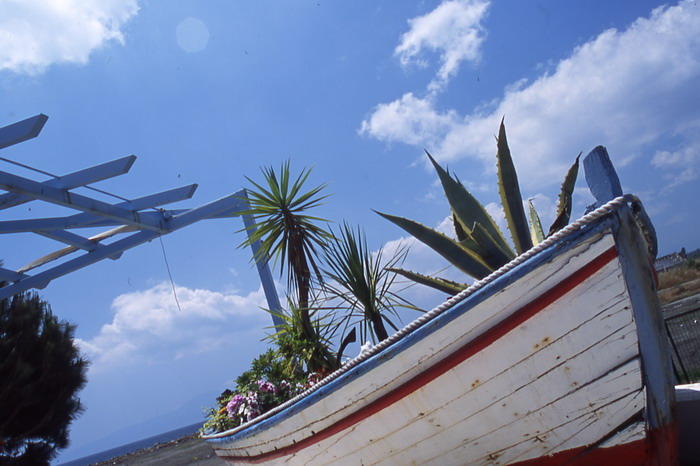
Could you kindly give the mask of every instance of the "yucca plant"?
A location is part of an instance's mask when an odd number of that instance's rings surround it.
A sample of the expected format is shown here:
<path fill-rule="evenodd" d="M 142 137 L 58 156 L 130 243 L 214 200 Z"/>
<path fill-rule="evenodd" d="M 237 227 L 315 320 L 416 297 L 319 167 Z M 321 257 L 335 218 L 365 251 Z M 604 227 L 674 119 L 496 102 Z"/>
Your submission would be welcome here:
<path fill-rule="evenodd" d="M 392 316 L 398 318 L 397 308 L 418 309 L 392 290 L 396 274 L 390 270 L 400 264 L 406 256 L 406 249 L 400 248 L 385 261 L 383 247 L 373 253 L 368 247 L 365 235 L 359 228 L 355 229 L 344 222 L 339 233 L 330 244 L 324 256 L 327 267 L 325 273 L 328 279 L 324 283 L 324 289 L 329 299 L 338 301 L 337 309 L 345 309 L 341 322 L 346 329 L 358 319 L 360 323 L 360 339 L 365 342 L 368 336 L 373 335 L 372 340 L 381 341 L 388 337 L 387 325 L 395 331 L 399 330 L 392 320 Z"/>
<path fill-rule="evenodd" d="M 306 214 L 308 210 L 320 205 L 327 196 L 320 194 L 326 185 L 320 185 L 307 191 L 302 191 L 311 169 L 302 170 L 296 179 L 292 180 L 289 161 L 283 163 L 278 174 L 270 167 L 262 169 L 265 181 L 264 185 L 257 183 L 246 177 L 255 188 L 247 191 L 249 206 L 241 215 L 250 215 L 256 222 L 256 228 L 240 246 L 245 248 L 260 240 L 260 246 L 254 258 L 255 261 L 273 260 L 275 265 L 280 265 L 280 274 L 286 269 L 288 280 L 288 292 L 296 297 L 296 308 L 300 315 L 302 329 L 310 340 L 316 339 L 309 315 L 310 301 L 313 279 L 323 280 L 318 263 L 318 256 L 326 242 L 331 239 L 331 234 L 316 224 L 325 220 Z"/>
<path fill-rule="evenodd" d="M 499 191 L 505 216 L 515 251 L 508 243 L 494 220 L 479 201 L 470 193 L 459 180 L 438 164 L 430 154 L 426 152 L 439 177 L 451 209 L 456 238 L 454 239 L 412 220 L 379 212 L 384 217 L 397 225 L 441 255 L 459 270 L 477 279 L 483 278 L 542 240 L 544 236 L 538 215 L 530 202 L 530 225 L 526 217 L 516 172 L 508 145 L 504 122 L 502 119 L 497 140 L 497 158 Z M 571 213 L 572 195 L 578 172 L 579 157 L 578 156 L 564 179 L 559 197 L 557 217 L 549 232 L 549 236 L 567 224 Z M 396 268 L 391 270 L 419 283 L 427 285 L 449 294 L 455 294 L 467 287 L 467 284 Z"/>

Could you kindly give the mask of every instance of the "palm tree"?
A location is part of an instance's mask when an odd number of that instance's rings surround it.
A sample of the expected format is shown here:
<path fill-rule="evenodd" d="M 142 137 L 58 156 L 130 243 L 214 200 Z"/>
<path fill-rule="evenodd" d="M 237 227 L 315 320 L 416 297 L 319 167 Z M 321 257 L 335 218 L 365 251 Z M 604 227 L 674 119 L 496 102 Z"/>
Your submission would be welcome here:
<path fill-rule="evenodd" d="M 288 293 L 296 298 L 296 305 L 291 308 L 291 312 L 297 312 L 302 335 L 310 342 L 316 341 L 319 337 L 310 316 L 311 297 L 314 279 L 322 283 L 321 271 L 318 262 L 318 255 L 328 241 L 332 238 L 331 234 L 316 224 L 325 220 L 305 214 L 309 209 L 319 206 L 327 196 L 320 193 L 327 186 L 323 184 L 306 191 L 301 191 L 311 171 L 305 168 L 292 182 L 289 160 L 282 164 L 278 175 L 272 167 L 262 169 L 265 183 L 259 184 L 247 178 L 254 188 L 248 191 L 249 208 L 240 215 L 249 215 L 255 220 L 256 228 L 240 247 L 247 247 L 260 240 L 260 246 L 254 258 L 257 262 L 274 259 L 273 265 L 280 265 L 280 275 L 286 270 L 288 282 Z"/>

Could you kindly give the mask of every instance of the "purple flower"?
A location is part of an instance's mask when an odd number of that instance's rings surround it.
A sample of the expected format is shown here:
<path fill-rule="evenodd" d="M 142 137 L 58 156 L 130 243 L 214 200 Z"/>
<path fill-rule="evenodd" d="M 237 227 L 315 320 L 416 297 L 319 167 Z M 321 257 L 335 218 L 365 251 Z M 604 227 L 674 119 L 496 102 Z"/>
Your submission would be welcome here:
<path fill-rule="evenodd" d="M 230 418 L 234 418 L 235 416 L 240 414 L 241 407 L 246 400 L 241 394 L 235 394 L 226 406 L 227 413 Z"/>
<path fill-rule="evenodd" d="M 263 380 L 258 380 L 257 383 L 259 388 L 261 392 L 272 393 L 276 393 L 277 389 L 273 384 L 267 381 Z"/>

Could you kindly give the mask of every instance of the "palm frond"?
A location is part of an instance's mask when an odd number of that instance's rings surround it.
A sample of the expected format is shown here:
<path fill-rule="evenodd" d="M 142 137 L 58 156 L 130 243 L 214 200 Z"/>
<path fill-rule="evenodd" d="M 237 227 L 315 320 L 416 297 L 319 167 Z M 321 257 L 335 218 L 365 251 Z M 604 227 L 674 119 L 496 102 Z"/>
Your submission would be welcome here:
<path fill-rule="evenodd" d="M 312 280 L 323 281 L 318 261 L 319 254 L 331 236 L 326 230 L 317 224 L 327 221 L 307 214 L 306 211 L 320 205 L 329 196 L 322 193 L 327 184 L 322 184 L 306 191 L 302 191 L 311 171 L 305 168 L 296 178 L 292 179 L 291 174 L 290 162 L 286 161 L 280 166 L 279 174 L 271 167 L 262 168 L 264 183 L 258 183 L 248 178 L 253 187 L 248 193 L 248 208 L 241 211 L 239 215 L 249 215 L 255 220 L 256 226 L 244 228 L 251 232 L 239 247 L 247 247 L 258 241 L 260 245 L 254 261 L 273 260 L 273 267 L 279 267 L 280 275 L 287 271 L 288 288 L 296 293 L 301 308 L 308 307 L 309 297 Z"/>
<path fill-rule="evenodd" d="M 366 237 L 359 228 L 354 229 L 345 222 L 340 228 L 340 232 L 325 253 L 325 261 L 328 266 L 326 272 L 327 278 L 324 288 L 330 299 L 338 301 L 338 306 L 347 309 L 344 318 L 346 329 L 355 318 L 361 325 L 361 337 L 372 334 L 380 341 L 386 339 L 388 335 L 385 324 L 394 329 L 398 328 L 390 316 L 398 317 L 397 307 L 415 308 L 392 290 L 395 274 L 386 269 L 395 266 L 405 258 L 406 249 L 399 249 L 389 260 L 384 260 L 382 247 L 375 254 L 368 248 Z"/>

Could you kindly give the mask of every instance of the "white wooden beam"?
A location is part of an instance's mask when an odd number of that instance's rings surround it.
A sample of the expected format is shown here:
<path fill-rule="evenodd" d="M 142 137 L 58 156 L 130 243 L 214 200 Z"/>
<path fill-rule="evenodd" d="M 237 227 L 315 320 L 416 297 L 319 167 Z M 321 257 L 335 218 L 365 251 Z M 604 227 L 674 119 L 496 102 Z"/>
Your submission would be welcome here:
<path fill-rule="evenodd" d="M 108 162 L 62 176 L 51 179 L 41 184 L 62 189 L 72 189 L 83 186 L 117 176 L 128 172 L 136 159 L 136 156 L 132 155 Z M 34 197 L 13 193 L 7 193 L 0 196 L 0 210 L 16 206 L 34 200 Z"/>
<path fill-rule="evenodd" d="M 0 149 L 11 146 L 35 137 L 40 133 L 44 125 L 48 119 L 48 116 L 41 114 L 35 116 L 7 126 L 0 128 Z"/>

